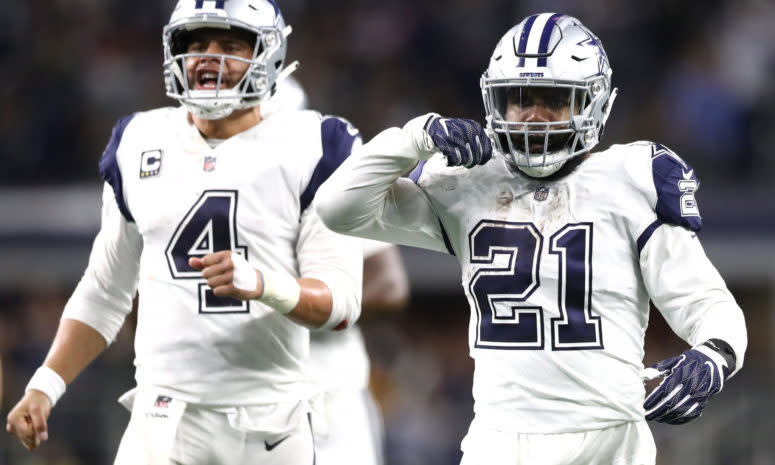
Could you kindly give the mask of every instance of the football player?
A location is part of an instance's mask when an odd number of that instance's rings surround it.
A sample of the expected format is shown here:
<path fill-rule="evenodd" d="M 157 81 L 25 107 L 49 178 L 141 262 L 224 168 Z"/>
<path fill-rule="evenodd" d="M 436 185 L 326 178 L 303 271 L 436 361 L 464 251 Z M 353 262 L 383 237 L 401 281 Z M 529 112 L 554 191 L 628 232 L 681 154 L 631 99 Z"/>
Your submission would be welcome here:
<path fill-rule="evenodd" d="M 313 417 L 316 451 L 316 464 L 321 465 L 379 465 L 383 463 L 383 424 L 381 412 L 369 388 L 370 363 L 362 335 L 357 325 L 343 331 L 318 331 L 311 333 L 310 350 L 313 377 L 321 391 L 317 400 Z M 397 246 L 383 242 L 363 240 L 364 267 L 363 276 L 362 312 L 366 315 L 378 313 L 393 313 L 404 309 L 409 300 L 409 287 L 408 280 Z M 261 106 L 262 114 L 267 115 L 277 111 L 303 109 L 307 104 L 306 92 L 292 76 L 284 80 L 270 100 Z"/>
<path fill-rule="evenodd" d="M 574 17 L 552 13 L 531 15 L 507 32 L 497 45 L 481 81 L 487 125 L 486 130 L 473 120 L 447 119 L 433 113 L 410 120 L 403 128 L 387 129 L 354 153 L 320 189 L 316 207 L 326 225 L 339 232 L 455 254 L 461 263 L 463 287 L 470 305 L 469 344 L 475 367 L 473 387 L 475 417 L 461 446 L 464 464 L 655 464 L 655 446 L 646 419 L 680 425 L 698 417 L 707 403 L 742 366 L 747 339 L 743 314 L 717 271 L 705 255 L 697 235 L 702 223 L 695 193 L 699 184 L 693 168 L 665 146 L 650 142 L 634 142 L 594 153 L 615 97 L 608 58 L 599 39 Z M 644 371 L 642 361 L 650 298 L 673 329 L 691 348 Z M 661 385 L 645 397 L 644 378 L 663 376 Z M 400 177 L 411 170 L 410 180 Z"/>
<path fill-rule="evenodd" d="M 360 141 L 359 131 L 343 120 L 309 111 L 278 112 L 262 118 L 260 107 L 292 67 L 283 67 L 289 30 L 273 0 L 180 1 L 163 32 L 166 93 L 183 105 L 133 114 L 119 121 L 100 162 L 100 173 L 105 180 L 101 229 L 95 241 L 87 270 L 66 306 L 49 354 L 28 384 L 25 395 L 8 416 L 7 430 L 31 450 L 47 439 L 46 419 L 67 386 L 116 336 L 139 289 L 138 324 L 135 343 L 137 387 L 121 399 L 133 411 L 116 457 L 115 464 L 313 464 L 315 458 L 308 403 L 315 391 L 307 366 L 310 328 L 318 330 L 344 329 L 354 324 L 360 313 L 362 261 L 360 242 L 328 231 L 310 206 L 320 185 Z"/>

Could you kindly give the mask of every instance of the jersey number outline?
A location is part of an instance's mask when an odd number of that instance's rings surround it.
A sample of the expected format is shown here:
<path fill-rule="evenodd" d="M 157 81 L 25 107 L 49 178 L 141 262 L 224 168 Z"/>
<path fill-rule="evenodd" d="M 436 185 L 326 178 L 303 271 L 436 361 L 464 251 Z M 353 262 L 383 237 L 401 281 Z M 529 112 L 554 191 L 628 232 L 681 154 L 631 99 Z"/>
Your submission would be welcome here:
<path fill-rule="evenodd" d="M 483 220 L 469 234 L 470 263 L 474 264 L 493 265 L 497 255 L 505 255 L 506 263 L 499 266 L 483 266 L 475 272 L 469 282 L 469 292 L 474 301 L 477 319 L 475 348 L 510 350 L 543 350 L 545 345 L 543 307 L 523 305 L 540 285 L 541 252 L 545 239 L 533 223 Z M 566 224 L 549 238 L 549 254 L 557 256 L 559 261 L 558 298 L 559 317 L 550 319 L 551 350 L 582 350 L 603 348 L 601 317 L 591 315 L 592 273 L 592 223 Z"/>
<path fill-rule="evenodd" d="M 165 254 L 171 274 L 174 279 L 200 280 L 198 287 L 198 313 L 208 314 L 249 313 L 249 303 L 238 299 L 216 296 L 201 275 L 201 271 L 191 268 L 188 263 L 191 257 L 202 257 L 210 253 L 223 250 L 231 250 L 247 259 L 247 247 L 238 245 L 237 240 L 236 215 L 238 200 L 238 192 L 231 190 L 205 190 L 178 225 L 166 249 Z"/>

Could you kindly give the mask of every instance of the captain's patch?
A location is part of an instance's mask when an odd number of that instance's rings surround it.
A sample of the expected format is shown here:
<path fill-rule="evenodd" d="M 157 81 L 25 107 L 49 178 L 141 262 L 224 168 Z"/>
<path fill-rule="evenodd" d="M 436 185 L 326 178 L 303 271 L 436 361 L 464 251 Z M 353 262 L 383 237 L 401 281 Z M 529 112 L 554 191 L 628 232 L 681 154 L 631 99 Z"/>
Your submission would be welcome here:
<path fill-rule="evenodd" d="M 144 151 L 141 155 L 140 172 L 140 178 L 146 178 L 152 176 L 158 175 L 160 171 L 162 158 L 162 150 L 160 149 Z"/>

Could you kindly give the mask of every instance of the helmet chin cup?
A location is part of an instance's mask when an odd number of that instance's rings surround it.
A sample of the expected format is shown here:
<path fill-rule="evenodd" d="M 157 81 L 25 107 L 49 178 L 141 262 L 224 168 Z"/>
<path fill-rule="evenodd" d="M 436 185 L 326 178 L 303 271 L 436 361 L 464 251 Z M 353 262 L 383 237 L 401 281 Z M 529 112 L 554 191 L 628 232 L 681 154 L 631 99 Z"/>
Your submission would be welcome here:
<path fill-rule="evenodd" d="M 543 178 L 551 175 L 555 173 L 561 169 L 567 161 L 560 162 L 549 165 L 529 167 L 530 166 L 517 166 L 517 168 L 525 174 L 531 177 L 536 178 Z"/>
<path fill-rule="evenodd" d="M 216 91 L 206 91 L 202 90 L 196 91 L 191 91 L 192 99 L 182 99 L 181 103 L 186 106 L 193 116 L 203 119 L 210 120 L 215 120 L 227 117 L 236 109 L 240 107 L 239 105 L 241 98 L 237 92 L 230 90 L 220 91 L 217 98 L 214 98 Z"/>

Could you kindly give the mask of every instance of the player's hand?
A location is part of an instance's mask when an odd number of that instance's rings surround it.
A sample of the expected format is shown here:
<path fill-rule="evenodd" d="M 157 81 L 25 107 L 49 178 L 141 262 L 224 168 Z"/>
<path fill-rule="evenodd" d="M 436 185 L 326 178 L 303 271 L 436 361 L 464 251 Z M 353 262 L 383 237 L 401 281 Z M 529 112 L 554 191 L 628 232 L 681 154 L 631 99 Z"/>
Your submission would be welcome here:
<path fill-rule="evenodd" d="M 425 126 L 425 130 L 432 140 L 437 149 L 446 157 L 448 166 L 463 166 L 467 168 L 487 163 L 492 157 L 492 148 L 490 140 L 480 124 L 474 120 L 445 118 L 437 115 L 429 119 Z"/>
<path fill-rule="evenodd" d="M 31 451 L 35 449 L 44 441 L 48 440 L 47 420 L 50 414 L 51 408 L 51 400 L 42 392 L 34 389 L 30 389 L 9 413 L 7 419 L 6 429 L 8 433 L 18 438 L 25 448 Z"/>
<path fill-rule="evenodd" d="M 195 257 L 190 258 L 189 264 L 192 268 L 202 271 L 202 277 L 207 280 L 207 284 L 212 288 L 215 295 L 221 297 L 230 297 L 242 300 L 251 300 L 259 298 L 264 290 L 258 271 L 251 267 L 241 255 L 226 250 L 209 254 L 201 258 Z"/>
<path fill-rule="evenodd" d="M 711 340 L 700 346 L 687 350 L 677 357 L 662 361 L 645 370 L 644 380 L 664 377 L 661 383 L 645 398 L 646 419 L 669 424 L 683 424 L 700 417 L 709 399 L 721 390 L 730 372 L 734 371 L 734 366 L 730 367 L 716 345 Z"/>

